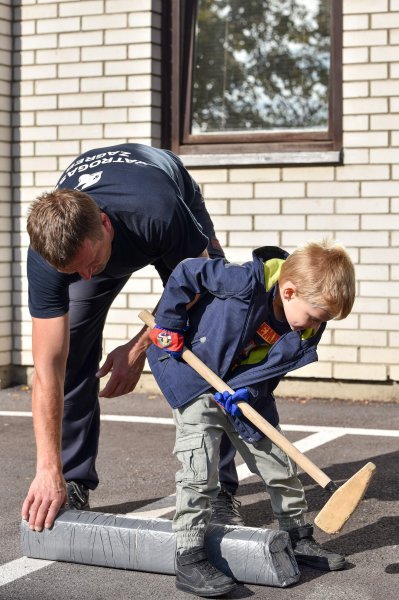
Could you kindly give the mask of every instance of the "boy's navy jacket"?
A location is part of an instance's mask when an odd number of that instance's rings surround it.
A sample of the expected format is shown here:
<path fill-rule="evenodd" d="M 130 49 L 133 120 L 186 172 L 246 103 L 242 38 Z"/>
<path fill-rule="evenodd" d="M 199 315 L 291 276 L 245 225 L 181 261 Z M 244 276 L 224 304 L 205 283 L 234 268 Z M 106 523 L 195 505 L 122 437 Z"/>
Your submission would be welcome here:
<path fill-rule="evenodd" d="M 239 361 L 240 353 L 254 337 L 261 324 L 275 319 L 273 312 L 273 299 L 276 292 L 276 283 L 266 292 L 265 285 L 264 262 L 273 258 L 286 260 L 288 253 L 277 247 L 263 247 L 254 251 L 253 260 L 242 265 L 225 263 L 224 259 L 188 259 L 180 263 L 173 271 L 167 283 L 154 318 L 158 326 L 169 329 L 183 330 L 188 326 L 184 334 L 186 346 L 234 389 L 248 386 L 255 400 L 254 407 L 275 426 L 279 423 L 272 393 L 281 378 L 288 372 L 317 360 L 316 347 L 325 328 L 324 322 L 315 335 L 308 339 L 302 339 L 300 331 L 289 330 L 276 341 L 260 363 L 234 367 Z M 182 359 L 176 359 L 152 344 L 146 352 L 152 372 L 162 392 L 172 408 L 181 407 L 200 395 L 211 390 L 211 386 Z M 201 297 L 188 312 L 185 307 L 197 294 Z"/>

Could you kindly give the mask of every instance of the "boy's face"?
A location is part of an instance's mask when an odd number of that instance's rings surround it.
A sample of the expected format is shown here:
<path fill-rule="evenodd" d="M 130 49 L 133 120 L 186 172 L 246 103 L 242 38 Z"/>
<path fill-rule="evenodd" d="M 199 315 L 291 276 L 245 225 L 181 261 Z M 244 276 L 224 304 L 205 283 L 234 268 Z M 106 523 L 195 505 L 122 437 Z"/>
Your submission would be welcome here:
<path fill-rule="evenodd" d="M 295 285 L 288 281 L 283 284 L 280 288 L 280 296 L 285 317 L 293 331 L 310 328 L 317 331 L 321 324 L 334 318 L 329 312 L 322 308 L 311 304 L 305 300 L 298 296 Z"/>

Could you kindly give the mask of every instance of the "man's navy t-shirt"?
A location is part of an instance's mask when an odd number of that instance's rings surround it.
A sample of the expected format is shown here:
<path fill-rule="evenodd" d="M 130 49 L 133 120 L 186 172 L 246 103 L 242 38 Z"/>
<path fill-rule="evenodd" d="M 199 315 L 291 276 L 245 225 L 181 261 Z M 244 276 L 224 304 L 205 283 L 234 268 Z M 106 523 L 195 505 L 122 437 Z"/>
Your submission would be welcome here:
<path fill-rule="evenodd" d="M 110 220 L 114 229 L 114 236 L 111 256 L 106 268 L 98 277 L 118 278 L 127 276 L 140 269 L 161 259 L 163 266 L 161 275 L 165 281 L 165 268 L 170 271 L 184 258 L 198 256 L 207 246 L 208 239 L 202 232 L 201 227 L 190 210 L 198 200 L 198 187 L 183 166 L 179 158 L 170 152 L 138 144 L 122 144 L 88 151 L 77 158 L 65 171 L 57 184 L 58 188 L 77 189 L 90 195 Z M 60 316 L 68 312 L 69 302 L 68 285 L 81 278 L 78 274 L 68 275 L 60 273 L 29 247 L 27 268 L 29 287 L 29 309 L 32 317 L 45 318 Z"/>

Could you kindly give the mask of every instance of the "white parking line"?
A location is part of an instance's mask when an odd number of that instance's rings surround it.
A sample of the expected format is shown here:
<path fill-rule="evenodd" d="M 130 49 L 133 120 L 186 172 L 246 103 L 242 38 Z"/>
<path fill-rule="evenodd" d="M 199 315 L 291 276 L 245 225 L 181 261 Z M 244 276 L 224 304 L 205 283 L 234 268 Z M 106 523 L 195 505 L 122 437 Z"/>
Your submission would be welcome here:
<path fill-rule="evenodd" d="M 357 435 L 387 437 L 399 437 L 399 430 L 383 429 L 353 428 L 315 425 L 303 425 L 281 424 L 281 428 L 285 431 L 300 432 L 323 432 L 340 433 L 340 435 Z M 138 416 L 104 414 L 100 417 L 102 421 L 150 424 L 174 425 L 173 418 Z M 0 411 L 0 417 L 32 417 L 32 412 L 16 411 Z"/>
<path fill-rule="evenodd" d="M 11 417 L 32 417 L 32 413 L 31 412 L 21 411 L 0 411 L 0 416 Z"/>
<path fill-rule="evenodd" d="M 286 424 L 281 426 L 281 428 L 286 431 L 303 432 L 330 432 L 332 433 L 341 431 L 343 435 L 362 435 L 367 436 L 390 437 L 399 437 L 399 430 L 381 429 L 354 428 L 348 427 L 344 427 L 301 425 L 292 425 Z"/>
<path fill-rule="evenodd" d="M 169 418 L 142 416 L 116 415 L 107 414 L 103 414 L 100 418 L 102 421 L 135 423 L 156 424 L 170 425 L 174 425 L 173 419 Z M 0 416 L 7 417 L 32 417 L 32 412 L 24 411 L 0 411 Z"/>
<path fill-rule="evenodd" d="M 48 566 L 52 565 L 54 561 L 50 561 L 23 557 L 5 564 L 0 567 L 0 587 L 10 583 L 15 580 L 23 577 Z"/>
<path fill-rule="evenodd" d="M 132 416 L 114 415 L 104 414 L 100 416 L 101 421 L 118 422 L 143 423 L 148 424 L 155 424 L 174 425 L 174 422 L 172 418 L 155 417 L 143 416 Z"/>

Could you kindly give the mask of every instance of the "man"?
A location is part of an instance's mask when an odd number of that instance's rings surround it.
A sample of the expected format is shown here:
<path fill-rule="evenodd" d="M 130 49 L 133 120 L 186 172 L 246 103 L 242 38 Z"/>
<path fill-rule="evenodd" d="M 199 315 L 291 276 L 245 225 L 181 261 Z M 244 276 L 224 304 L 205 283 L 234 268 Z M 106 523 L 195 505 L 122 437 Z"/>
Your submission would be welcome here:
<path fill-rule="evenodd" d="M 138 144 L 122 144 L 93 150 L 81 155 L 66 169 L 53 192 L 41 196 L 31 207 L 27 226 L 31 244 L 28 253 L 29 306 L 32 319 L 32 343 L 35 372 L 33 384 L 32 407 L 37 450 L 37 471 L 22 508 L 22 517 L 29 520 L 29 527 L 37 530 L 51 526 L 61 506 L 79 509 L 89 508 L 89 491 L 99 485 L 95 464 L 98 448 L 100 414 L 98 396 L 112 398 L 134 390 L 142 372 L 149 340 L 146 328 L 125 344 L 112 351 L 100 369 L 103 326 L 112 302 L 134 272 L 150 264 L 155 266 L 164 284 L 175 266 L 186 257 L 224 257 L 198 186 L 173 153 Z M 227 439 L 221 452 L 220 475 L 223 492 L 215 503 L 215 510 L 225 522 L 239 522 L 238 502 L 232 494 L 238 485 L 234 462 L 234 450 Z M 99 378 L 109 374 L 111 378 L 99 394 Z"/>

